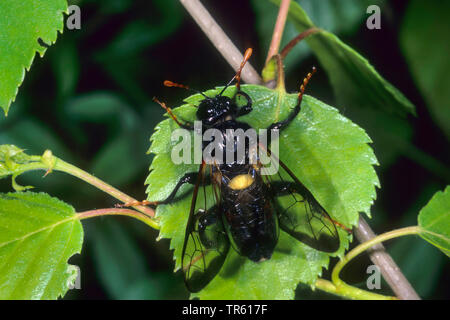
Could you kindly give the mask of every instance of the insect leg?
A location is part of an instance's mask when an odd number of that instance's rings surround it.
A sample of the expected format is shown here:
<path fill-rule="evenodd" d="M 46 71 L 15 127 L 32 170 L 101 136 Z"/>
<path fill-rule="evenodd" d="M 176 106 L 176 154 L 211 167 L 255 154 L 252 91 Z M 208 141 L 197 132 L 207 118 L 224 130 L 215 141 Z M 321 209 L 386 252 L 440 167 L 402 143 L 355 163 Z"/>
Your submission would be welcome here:
<path fill-rule="evenodd" d="M 130 202 L 122 204 L 117 204 L 116 207 L 128 207 L 141 205 L 145 205 L 156 206 L 162 204 L 166 204 L 172 202 L 181 186 L 185 184 L 186 183 L 195 184 L 199 173 L 197 172 L 191 172 L 193 173 L 188 173 L 181 178 L 178 182 L 174 189 L 171 193 L 165 200 L 153 202 L 145 200 L 141 201 Z"/>
<path fill-rule="evenodd" d="M 306 86 L 314 73 L 316 72 L 316 68 L 314 66 L 313 69 L 304 79 L 300 87 L 300 91 L 298 96 L 298 100 L 297 104 L 293 110 L 289 115 L 288 118 L 282 121 L 275 123 L 268 127 L 268 131 L 273 129 L 277 130 L 281 130 L 287 126 L 298 114 L 300 112 L 301 104 L 303 96 Z"/>
<path fill-rule="evenodd" d="M 235 96 L 240 95 L 247 99 L 247 104 L 239 109 L 237 116 L 238 117 L 245 115 L 251 112 L 252 110 L 252 100 L 249 95 L 241 91 L 240 91 L 235 94 L 237 95 Z"/>
<path fill-rule="evenodd" d="M 304 194 L 305 190 L 309 193 L 306 188 L 302 186 L 298 186 L 295 182 L 283 181 L 273 181 L 270 186 L 272 190 L 271 190 L 274 195 L 278 197 L 279 196 L 287 195 L 291 193 L 295 193 Z"/>

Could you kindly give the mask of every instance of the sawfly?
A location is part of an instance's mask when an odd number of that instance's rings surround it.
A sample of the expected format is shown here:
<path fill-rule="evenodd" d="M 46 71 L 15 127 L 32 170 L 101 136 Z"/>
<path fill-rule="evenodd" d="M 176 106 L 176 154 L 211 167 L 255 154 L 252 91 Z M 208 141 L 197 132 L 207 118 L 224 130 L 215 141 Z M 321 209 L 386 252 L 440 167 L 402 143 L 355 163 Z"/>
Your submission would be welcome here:
<path fill-rule="evenodd" d="M 257 263 L 270 259 L 277 244 L 280 229 L 296 239 L 318 250 L 331 253 L 336 251 L 340 244 L 336 224 L 321 205 L 285 164 L 274 156 L 266 145 L 267 153 L 279 163 L 278 173 L 272 176 L 261 174 L 264 166 L 256 155 L 256 161 L 250 163 L 250 157 L 256 154 L 250 148 L 248 141 L 229 136 L 230 129 L 245 131 L 252 128 L 247 124 L 239 121 L 239 117 L 252 113 L 252 98 L 240 89 L 241 71 L 253 52 L 248 48 L 236 74 L 220 93 L 212 97 L 195 90 L 202 95 L 203 99 L 197 107 L 196 116 L 204 128 L 218 130 L 224 141 L 234 140 L 234 153 L 240 146 L 244 146 L 244 162 L 234 161 L 207 162 L 203 159 L 197 171 L 188 173 L 180 179 L 171 193 L 164 201 L 154 202 L 144 201 L 140 204 L 155 206 L 172 202 L 181 186 L 188 183 L 194 185 L 182 254 L 182 267 L 187 288 L 192 292 L 197 292 L 204 288 L 219 272 L 231 247 L 241 255 Z M 266 129 L 280 131 L 287 127 L 300 111 L 302 99 L 306 86 L 315 71 L 314 67 L 312 72 L 307 75 L 301 85 L 296 106 L 284 120 L 272 124 Z M 166 104 L 155 99 L 181 128 L 188 130 L 195 130 L 193 124 L 177 118 Z M 228 97 L 222 94 L 236 80 L 236 91 L 233 97 Z M 187 86 L 165 80 L 164 85 L 171 87 L 179 87 L 192 90 Z M 214 199 L 206 199 L 208 193 L 200 190 L 208 188 L 213 190 L 208 194 Z M 245 102 L 238 106 L 238 97 Z"/>

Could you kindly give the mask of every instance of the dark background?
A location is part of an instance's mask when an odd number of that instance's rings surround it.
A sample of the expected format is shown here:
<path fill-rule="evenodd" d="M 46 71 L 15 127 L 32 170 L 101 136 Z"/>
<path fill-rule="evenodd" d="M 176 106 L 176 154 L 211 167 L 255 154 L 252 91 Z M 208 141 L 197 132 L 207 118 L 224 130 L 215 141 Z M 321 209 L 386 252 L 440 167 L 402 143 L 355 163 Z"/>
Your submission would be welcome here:
<path fill-rule="evenodd" d="M 153 156 L 146 154 L 153 129 L 163 118 L 163 110 L 151 100 L 155 96 L 174 107 L 190 94 L 180 89 L 164 88 L 162 81 L 168 79 L 202 90 L 225 84 L 235 73 L 193 21 L 178 1 L 85 0 L 70 2 L 80 6 L 82 15 L 81 30 L 65 30 L 56 43 L 49 48 L 43 59 L 37 57 L 20 90 L 7 118 L 0 117 L 0 144 L 14 144 L 27 150 L 27 154 L 42 154 L 45 149 L 51 149 L 55 155 L 93 174 L 137 199 L 145 199 L 145 179 Z M 421 94 L 399 42 L 399 35 L 410 1 L 381 1 L 382 15 L 382 30 L 368 30 L 365 26 L 366 13 L 364 1 L 320 1 L 320 7 L 312 1 L 299 1 L 316 24 L 333 32 L 369 60 L 381 74 L 404 94 L 417 107 L 417 117 L 410 115 L 403 119 L 390 115 L 382 115 L 350 108 L 339 108 L 343 114 L 368 131 L 374 142 L 373 147 L 380 163 L 376 169 L 382 185 L 372 211 L 373 218 L 370 224 L 377 233 L 415 224 L 419 210 L 426 204 L 434 193 L 449 184 L 449 139 L 433 119 L 425 97 Z M 82 289 L 68 292 L 66 299 L 183 299 L 188 297 L 180 272 L 172 273 L 174 266 L 168 240 L 155 241 L 157 232 L 131 219 L 108 217 L 84 221 L 85 239 L 82 256 L 73 257 L 70 262 L 81 267 Z M 255 50 L 250 62 L 259 71 L 263 67 L 278 8 L 261 0 L 202 1 L 242 52 L 249 46 Z M 409 237 L 388 243 L 387 247 L 421 297 L 428 299 L 449 299 L 448 258 L 422 239 Z M 88 185 L 61 173 L 53 173 L 45 178 L 39 172 L 24 175 L 17 180 L 23 185 L 32 185 L 73 205 L 77 211 L 114 206 L 117 201 Z M 315 65 L 319 70 L 307 92 L 334 107 L 335 99 L 328 78 L 306 45 L 302 44 L 286 61 L 288 91 L 295 91 L 304 75 Z M 367 257 L 360 257 L 346 268 L 343 274 L 344 280 L 356 285 L 365 283 L 367 266 L 371 264 Z M 298 298 L 330 298 L 299 285 Z M 354 12 L 351 19 L 340 19 L 336 8 L 341 5 Z M 381 134 L 387 126 L 395 127 L 399 135 L 390 140 Z M 287 24 L 284 43 L 296 35 L 291 26 Z M 10 191 L 10 181 L 0 181 L 0 191 Z M 436 35 L 436 42 L 449 41 Z M 336 19 L 331 23 L 330 16 Z"/>

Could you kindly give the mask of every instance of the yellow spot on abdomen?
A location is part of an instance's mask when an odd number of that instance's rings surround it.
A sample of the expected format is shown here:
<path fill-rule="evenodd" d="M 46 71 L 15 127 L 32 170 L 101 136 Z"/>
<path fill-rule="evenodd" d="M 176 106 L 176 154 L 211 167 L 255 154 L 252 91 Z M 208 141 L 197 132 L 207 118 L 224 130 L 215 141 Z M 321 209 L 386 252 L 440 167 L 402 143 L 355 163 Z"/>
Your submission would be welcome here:
<path fill-rule="evenodd" d="M 240 190 L 244 189 L 248 187 L 252 184 L 254 180 L 252 176 L 248 174 L 243 174 L 235 177 L 229 182 L 229 187 L 234 190 Z"/>

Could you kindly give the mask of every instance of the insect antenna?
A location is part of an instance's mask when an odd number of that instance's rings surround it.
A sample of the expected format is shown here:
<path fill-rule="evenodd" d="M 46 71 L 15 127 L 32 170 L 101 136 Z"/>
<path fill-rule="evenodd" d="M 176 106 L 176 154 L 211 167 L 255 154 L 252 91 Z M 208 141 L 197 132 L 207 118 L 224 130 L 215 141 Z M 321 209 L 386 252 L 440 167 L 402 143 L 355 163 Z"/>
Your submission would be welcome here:
<path fill-rule="evenodd" d="M 300 106 L 302 99 L 303 95 L 305 91 L 306 86 L 309 82 L 312 76 L 317 70 L 315 67 L 313 67 L 311 72 L 307 74 L 308 75 L 304 78 L 302 83 L 300 87 L 300 91 L 298 95 L 298 103 Z"/>
<path fill-rule="evenodd" d="M 236 74 L 229 82 L 220 93 L 219 95 L 222 95 L 224 91 L 228 88 L 235 79 L 237 80 L 236 86 L 239 92 L 240 89 L 241 73 L 246 63 L 250 58 L 252 54 L 252 48 L 248 48 L 245 52 L 243 60 Z"/>
<path fill-rule="evenodd" d="M 169 87 L 176 87 L 181 88 L 195 92 L 200 94 L 206 98 L 207 99 L 211 99 L 211 98 L 207 96 L 202 92 L 198 90 L 189 87 L 189 86 L 177 83 L 167 80 L 164 81 L 164 86 Z"/>
<path fill-rule="evenodd" d="M 170 107 L 167 107 L 165 103 L 160 101 L 155 97 L 153 97 L 153 101 L 159 104 L 162 108 L 166 110 L 170 117 L 181 127 L 183 127 L 183 124 L 179 122 L 175 115 L 173 113 Z"/>

